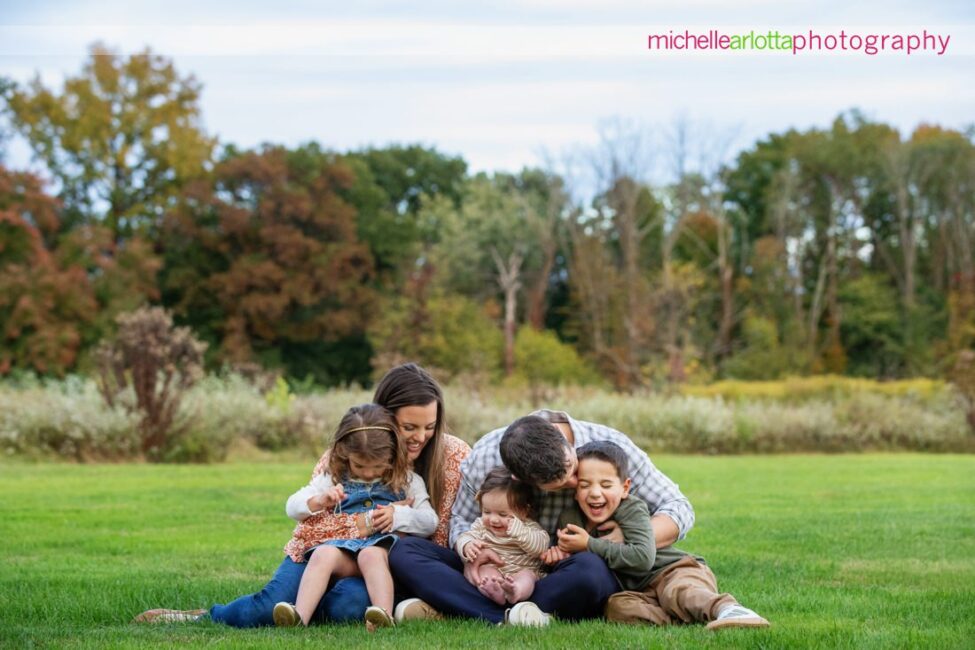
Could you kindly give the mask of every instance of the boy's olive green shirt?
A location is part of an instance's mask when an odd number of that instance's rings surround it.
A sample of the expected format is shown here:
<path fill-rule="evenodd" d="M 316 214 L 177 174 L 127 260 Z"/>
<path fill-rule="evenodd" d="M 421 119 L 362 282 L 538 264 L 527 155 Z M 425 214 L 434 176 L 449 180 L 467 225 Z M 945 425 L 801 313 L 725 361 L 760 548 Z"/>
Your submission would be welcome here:
<path fill-rule="evenodd" d="M 620 527 L 625 541 L 621 544 L 600 538 L 605 534 L 597 529 L 588 530 L 585 517 L 577 503 L 562 511 L 558 525 L 560 530 L 570 523 L 585 528 L 590 535 L 588 550 L 602 557 L 616 576 L 623 590 L 643 591 L 665 568 L 690 554 L 670 546 L 656 550 L 647 503 L 638 498 L 625 498 L 611 517 Z M 703 564 L 703 558 L 692 556 Z"/>

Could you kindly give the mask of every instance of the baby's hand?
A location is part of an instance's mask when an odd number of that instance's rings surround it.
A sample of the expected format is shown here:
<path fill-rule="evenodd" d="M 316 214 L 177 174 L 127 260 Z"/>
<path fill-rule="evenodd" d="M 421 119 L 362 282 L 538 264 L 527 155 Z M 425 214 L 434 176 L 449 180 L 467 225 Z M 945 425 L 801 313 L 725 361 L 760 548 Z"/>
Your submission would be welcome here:
<path fill-rule="evenodd" d="M 463 556 L 465 561 L 469 563 L 475 560 L 483 547 L 483 542 L 476 540 L 472 540 L 465 545 L 463 549 Z"/>
<path fill-rule="evenodd" d="M 553 546 L 542 552 L 540 558 L 544 564 L 551 565 L 557 564 L 557 563 L 569 558 L 570 554 L 556 546 Z"/>

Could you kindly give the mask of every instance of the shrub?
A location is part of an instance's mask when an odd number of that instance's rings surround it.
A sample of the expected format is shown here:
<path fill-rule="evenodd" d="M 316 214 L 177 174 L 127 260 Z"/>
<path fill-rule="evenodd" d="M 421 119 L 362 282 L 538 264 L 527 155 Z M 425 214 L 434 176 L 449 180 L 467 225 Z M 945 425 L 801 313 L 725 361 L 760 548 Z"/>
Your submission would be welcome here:
<path fill-rule="evenodd" d="M 120 405 L 138 412 L 142 452 L 151 460 L 162 460 L 170 456 L 179 433 L 174 425 L 183 392 L 194 383 L 202 373 L 203 353 L 207 345 L 196 340 L 188 328 L 174 328 L 171 316 L 162 309 L 155 307 L 144 307 L 134 312 L 120 314 L 117 318 L 118 330 L 113 340 L 101 343 L 96 353 L 102 395 L 110 409 Z M 119 398 L 130 389 L 134 395 L 135 403 Z"/>
<path fill-rule="evenodd" d="M 140 442 L 138 434 L 138 416 L 121 407 L 109 408 L 104 404 L 93 382 L 69 378 L 62 382 L 53 382 L 12 390 L 0 390 L 0 446 L 7 455 L 16 454 L 29 457 L 52 455 L 81 462 L 87 461 L 128 459 L 140 456 Z"/>

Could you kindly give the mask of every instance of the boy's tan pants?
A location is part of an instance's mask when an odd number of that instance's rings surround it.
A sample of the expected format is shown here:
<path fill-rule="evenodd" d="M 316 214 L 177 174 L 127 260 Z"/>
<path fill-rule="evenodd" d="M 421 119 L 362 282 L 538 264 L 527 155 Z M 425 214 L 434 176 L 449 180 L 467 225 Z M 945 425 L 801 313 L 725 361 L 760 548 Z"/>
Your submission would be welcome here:
<path fill-rule="evenodd" d="M 667 568 L 649 584 L 645 591 L 624 591 L 612 595 L 607 602 L 605 609 L 606 620 L 624 623 L 648 623 L 656 625 L 667 625 L 675 623 L 710 622 L 724 606 L 737 604 L 736 599 L 729 594 L 718 594 L 715 575 L 707 566 L 699 563 L 692 557 L 685 557 Z"/>

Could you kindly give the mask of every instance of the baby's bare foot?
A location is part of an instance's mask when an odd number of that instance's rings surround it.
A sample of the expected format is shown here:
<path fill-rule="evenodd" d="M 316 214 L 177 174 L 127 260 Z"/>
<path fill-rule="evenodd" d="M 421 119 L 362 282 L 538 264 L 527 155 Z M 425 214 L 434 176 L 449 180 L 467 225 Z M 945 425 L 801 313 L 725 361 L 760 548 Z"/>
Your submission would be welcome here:
<path fill-rule="evenodd" d="M 516 580 L 509 576 L 505 576 L 501 585 L 503 591 L 508 603 L 514 604 L 529 599 L 534 590 L 534 581 L 524 580 L 520 578 Z"/>
<path fill-rule="evenodd" d="M 506 596 L 498 580 L 498 578 L 483 578 L 478 589 L 481 593 L 494 602 L 500 605 L 504 605 L 506 602 Z"/>

